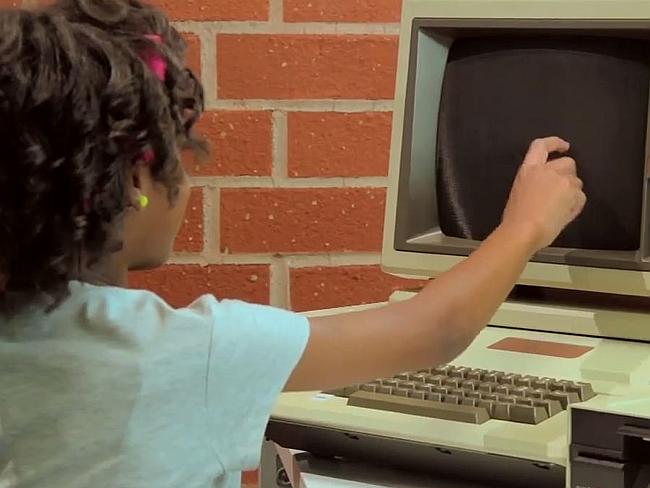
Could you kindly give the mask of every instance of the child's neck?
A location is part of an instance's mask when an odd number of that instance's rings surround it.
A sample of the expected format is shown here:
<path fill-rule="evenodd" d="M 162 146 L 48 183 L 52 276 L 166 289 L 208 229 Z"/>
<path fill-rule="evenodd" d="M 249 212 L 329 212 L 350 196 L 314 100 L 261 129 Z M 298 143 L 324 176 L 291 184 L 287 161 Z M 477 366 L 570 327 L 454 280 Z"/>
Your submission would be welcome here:
<path fill-rule="evenodd" d="M 81 274 L 81 281 L 102 286 L 107 286 L 128 287 L 128 267 L 124 262 L 120 253 L 115 253 L 106 258 L 85 270 Z"/>

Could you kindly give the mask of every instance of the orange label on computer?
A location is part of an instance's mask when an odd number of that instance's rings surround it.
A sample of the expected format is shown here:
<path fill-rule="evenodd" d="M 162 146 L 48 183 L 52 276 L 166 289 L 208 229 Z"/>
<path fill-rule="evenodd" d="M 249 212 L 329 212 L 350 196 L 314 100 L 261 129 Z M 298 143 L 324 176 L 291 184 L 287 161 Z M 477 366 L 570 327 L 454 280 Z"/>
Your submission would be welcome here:
<path fill-rule="evenodd" d="M 580 357 L 594 349 L 592 347 L 582 346 L 572 344 L 544 341 L 540 341 L 511 337 L 502 340 L 490 346 L 489 349 L 531 354 L 558 358 L 573 359 Z"/>

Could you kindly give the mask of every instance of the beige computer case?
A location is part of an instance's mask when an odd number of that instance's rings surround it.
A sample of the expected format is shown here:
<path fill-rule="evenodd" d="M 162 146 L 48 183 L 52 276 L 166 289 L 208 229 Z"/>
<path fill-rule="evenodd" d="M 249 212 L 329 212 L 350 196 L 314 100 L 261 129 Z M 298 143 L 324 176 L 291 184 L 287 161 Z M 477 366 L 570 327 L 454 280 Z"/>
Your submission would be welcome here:
<path fill-rule="evenodd" d="M 600 395 L 582 407 L 620 411 L 623 405 L 635 409 L 624 398 L 649 398 L 650 386 L 650 315 L 643 309 L 613 308 L 604 303 L 599 306 L 569 306 L 551 302 L 539 303 L 510 301 L 502 305 L 490 323 L 496 327 L 488 327 L 455 362 L 460 365 L 571 379 L 591 382 Z M 535 23 L 555 19 L 554 23 L 569 23 L 587 20 L 605 25 L 616 23 L 650 28 L 650 0 L 405 0 L 403 9 L 402 36 L 400 46 L 388 195 L 382 260 L 385 271 L 412 277 L 436 277 L 461 261 L 461 256 L 395 251 L 396 215 L 411 43 L 413 19 L 428 18 L 474 21 L 497 18 L 501 22 Z M 494 421 L 479 427 L 434 419 L 348 407 L 344 399 L 312 392 L 284 394 L 273 415 L 274 422 L 396 439 L 527 459 L 532 461 L 567 466 L 568 456 L 567 447 L 568 411 L 538 426 L 530 426 Z M 650 296 L 650 273 L 552 264 L 531 263 L 521 278 L 520 284 L 641 296 Z M 506 337 L 563 342 L 590 347 L 594 350 L 584 357 L 568 360 L 494 352 L 489 346 Z M 309 313 L 308 316 L 328 315 L 380 306 L 373 305 Z M 391 297 L 391 302 L 412 297 L 413 292 L 398 292 Z M 646 401 L 641 410 L 647 415 Z"/>

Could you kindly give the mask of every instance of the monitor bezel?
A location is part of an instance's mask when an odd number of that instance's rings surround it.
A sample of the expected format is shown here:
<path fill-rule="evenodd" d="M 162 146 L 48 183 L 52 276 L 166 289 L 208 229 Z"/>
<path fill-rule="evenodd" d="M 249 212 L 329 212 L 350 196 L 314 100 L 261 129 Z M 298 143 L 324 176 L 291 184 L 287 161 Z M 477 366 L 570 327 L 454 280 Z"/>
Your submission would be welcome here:
<path fill-rule="evenodd" d="M 570 35 L 583 35 L 588 30 L 590 35 L 650 39 L 650 29 L 647 22 L 628 20 L 511 19 L 429 18 L 416 17 L 412 20 L 409 44 L 410 53 L 407 72 L 397 193 L 393 247 L 395 252 L 418 253 L 462 258 L 468 256 L 479 246 L 480 242 L 445 236 L 438 227 L 430 227 L 431 222 L 437 222 L 436 194 L 430 190 L 435 187 L 435 164 L 428 168 L 412 166 L 413 153 L 432 151 L 435 161 L 439 96 L 418 100 L 418 83 L 437 83 L 440 94 L 449 49 L 454 40 L 463 37 L 527 33 L 531 32 Z M 650 168 L 646 163 L 643 190 L 640 246 L 638 251 L 611 251 L 557 248 L 547 248 L 536 254 L 530 262 L 540 264 L 628 271 L 650 271 Z M 418 135 L 418 119 L 427 118 L 437 124 L 433 132 L 429 124 L 427 135 L 432 141 Z M 437 68 L 424 73 L 420 57 L 439 56 Z M 650 109 L 646 133 L 646 162 L 650 155 Z"/>

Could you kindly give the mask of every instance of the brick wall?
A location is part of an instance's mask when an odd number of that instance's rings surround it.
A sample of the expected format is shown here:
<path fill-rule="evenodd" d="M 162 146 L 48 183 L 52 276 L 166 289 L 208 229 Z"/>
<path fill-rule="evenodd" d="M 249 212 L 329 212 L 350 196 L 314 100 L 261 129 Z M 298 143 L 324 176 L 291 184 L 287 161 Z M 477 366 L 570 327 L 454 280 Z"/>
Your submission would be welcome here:
<path fill-rule="evenodd" d="M 223 298 L 239 298 L 301 311 L 383 300 L 407 282 L 382 274 L 379 267 L 401 0 L 149 0 L 166 11 L 186 37 L 190 47 L 188 63 L 199 74 L 205 86 L 208 110 L 198 129 L 212 142 L 213 152 L 207 164 L 200 165 L 191 158 L 187 161 L 193 187 L 189 210 L 170 265 L 154 272 L 133 274 L 132 286 L 154 289 L 174 305 L 184 305 L 201 293 L 212 292 Z M 53 0 L 0 0 L 0 6 L 36 6 Z"/>
<path fill-rule="evenodd" d="M 206 165 L 188 162 L 194 188 L 185 225 L 177 242 L 173 264 L 156 272 L 133 275 L 133 285 L 154 289 L 176 305 L 184 305 L 204 291 L 299 310 L 385 300 L 403 281 L 382 274 L 378 266 L 382 231 L 401 0 L 157 0 L 157 4 L 168 12 L 191 45 L 189 64 L 197 69 L 206 88 L 208 111 L 199 128 L 212 142 L 214 152 Z"/>

